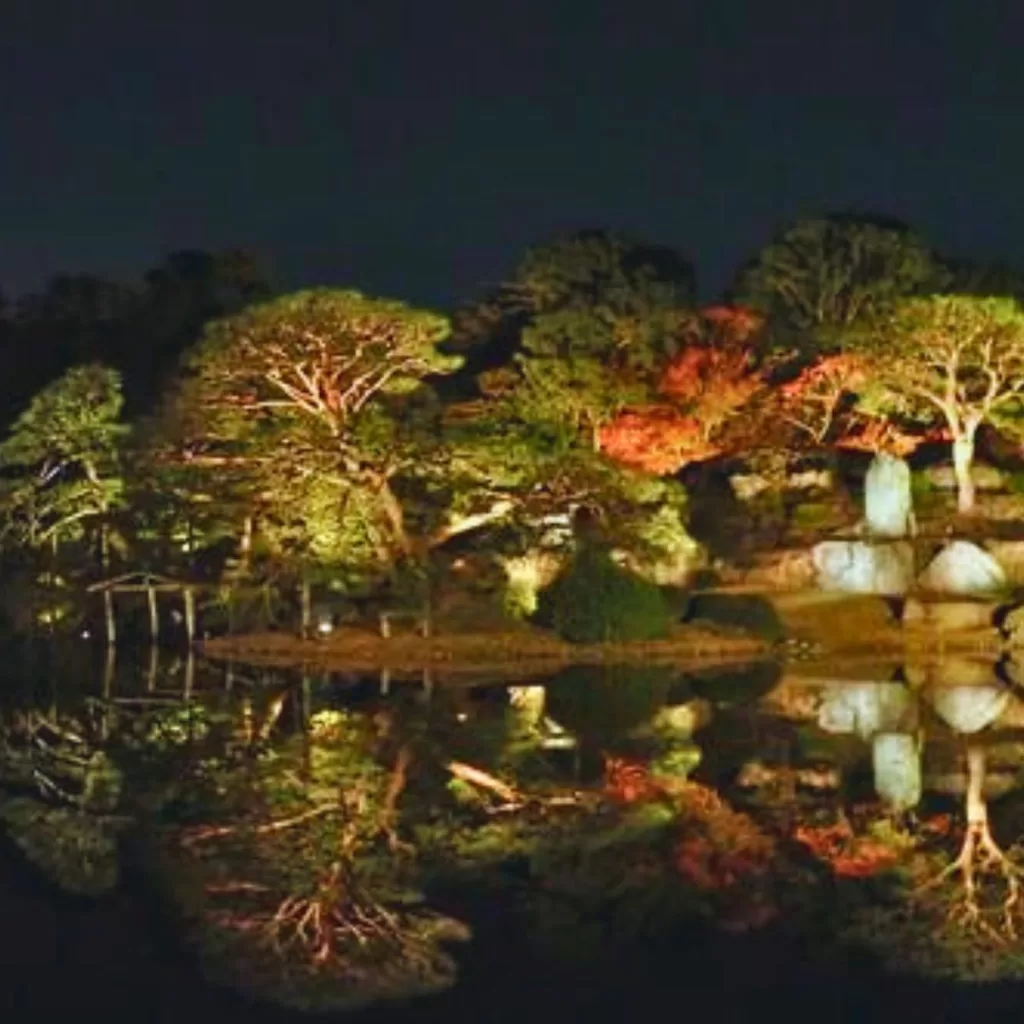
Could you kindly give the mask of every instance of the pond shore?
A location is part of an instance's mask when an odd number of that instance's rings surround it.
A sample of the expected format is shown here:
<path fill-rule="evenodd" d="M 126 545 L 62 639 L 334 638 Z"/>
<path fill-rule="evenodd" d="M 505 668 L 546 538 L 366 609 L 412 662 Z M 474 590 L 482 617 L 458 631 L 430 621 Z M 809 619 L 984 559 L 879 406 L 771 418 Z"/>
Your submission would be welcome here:
<path fill-rule="evenodd" d="M 571 644 L 550 633 L 539 630 L 504 633 L 439 633 L 428 638 L 406 632 L 385 638 L 367 629 L 344 627 L 326 636 L 308 639 L 281 632 L 250 633 L 206 639 L 200 650 L 205 656 L 271 667 L 307 666 L 325 670 L 375 672 L 385 668 L 396 672 L 418 673 L 431 668 L 447 675 L 487 673 L 510 677 L 547 674 L 573 664 L 697 664 L 729 660 L 744 661 L 771 653 L 771 645 L 759 638 L 681 624 L 668 639 L 629 643 Z"/>

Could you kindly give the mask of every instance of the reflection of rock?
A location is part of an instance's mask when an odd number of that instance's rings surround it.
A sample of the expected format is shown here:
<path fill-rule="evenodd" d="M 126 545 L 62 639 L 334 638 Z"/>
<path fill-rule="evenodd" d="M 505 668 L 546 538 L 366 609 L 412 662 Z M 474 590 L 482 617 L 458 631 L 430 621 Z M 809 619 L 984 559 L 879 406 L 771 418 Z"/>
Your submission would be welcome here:
<path fill-rule="evenodd" d="M 508 693 L 510 706 L 514 711 L 517 724 L 525 731 L 535 728 L 543 721 L 546 697 L 545 687 L 538 685 L 531 686 L 509 686 Z"/>
<path fill-rule="evenodd" d="M 922 780 L 921 749 L 916 735 L 902 732 L 885 732 L 876 734 L 872 741 L 872 756 L 874 780 L 876 792 L 883 801 L 897 811 L 907 810 L 917 805 L 921 798 Z"/>
<path fill-rule="evenodd" d="M 821 728 L 829 732 L 855 734 L 867 739 L 880 732 L 889 732 L 912 728 L 916 723 L 916 697 L 904 684 L 893 682 L 861 682 L 857 683 L 836 683 L 823 692 L 823 700 L 818 713 L 818 722 Z"/>
<path fill-rule="evenodd" d="M 18 797 L 0 801 L 0 821 L 4 822 L 7 832 L 31 863 L 41 870 L 52 882 L 68 892 L 89 896 L 100 896 L 113 890 L 118 880 L 117 836 L 110 824 L 75 809 L 53 807 L 27 797 Z"/>
<path fill-rule="evenodd" d="M 904 537 L 914 532 L 910 468 L 904 460 L 885 453 L 879 453 L 872 461 L 865 478 L 865 510 L 867 531 L 870 536 L 898 538 Z"/>
<path fill-rule="evenodd" d="M 941 593 L 960 594 L 977 594 L 982 595 L 996 593 L 1006 588 L 1006 575 L 992 556 L 974 543 L 962 540 L 955 540 L 938 553 L 921 575 L 918 582 L 925 589 Z"/>
<path fill-rule="evenodd" d="M 994 602 L 972 600 L 930 601 L 926 602 L 916 598 L 908 598 L 904 606 L 902 622 L 907 626 L 931 628 L 945 632 L 986 628 L 991 628 L 997 606 Z"/>
<path fill-rule="evenodd" d="M 924 778 L 924 788 L 931 792 L 958 795 L 965 793 L 967 788 L 967 772 L 928 773 Z M 1016 772 L 1010 771 L 995 772 L 990 770 L 986 773 L 983 784 L 983 796 L 989 799 L 995 799 L 1019 787 Z"/>
<path fill-rule="evenodd" d="M 908 661 L 904 666 L 904 674 L 910 684 L 917 688 L 933 687 L 938 688 L 975 687 L 988 688 L 994 685 L 998 680 L 995 661 L 959 656 L 944 656 L 939 660 L 927 663 Z"/>
<path fill-rule="evenodd" d="M 757 554 L 755 564 L 744 575 L 744 582 L 753 586 L 761 586 L 774 590 L 798 590 L 812 587 L 815 583 L 817 571 L 811 550 L 801 548 L 794 550 L 777 550 Z"/>
<path fill-rule="evenodd" d="M 926 692 L 926 697 L 940 717 L 955 731 L 966 734 L 978 732 L 991 724 L 1003 713 L 1010 701 L 1010 692 L 1003 687 L 993 686 L 965 685 L 961 686 L 946 686 L 931 688 Z"/>
<path fill-rule="evenodd" d="M 817 584 L 821 589 L 857 593 L 902 595 L 910 588 L 913 578 L 913 550 L 907 542 L 876 544 L 859 541 L 823 541 L 813 548 L 814 562 L 818 572 Z"/>

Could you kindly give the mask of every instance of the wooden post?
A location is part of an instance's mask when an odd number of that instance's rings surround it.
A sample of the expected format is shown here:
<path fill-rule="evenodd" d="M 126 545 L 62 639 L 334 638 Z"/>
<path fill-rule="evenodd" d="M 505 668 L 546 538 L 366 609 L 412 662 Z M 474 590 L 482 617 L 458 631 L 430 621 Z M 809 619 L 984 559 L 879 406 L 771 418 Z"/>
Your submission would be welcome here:
<path fill-rule="evenodd" d="M 386 639 L 391 637 L 391 625 L 389 613 L 382 611 L 379 615 L 379 628 L 381 637 Z"/>
<path fill-rule="evenodd" d="M 155 641 L 150 648 L 149 660 L 147 678 L 147 688 L 148 692 L 153 692 L 156 688 L 156 682 L 158 663 L 158 649 Z"/>
<path fill-rule="evenodd" d="M 434 688 L 434 678 L 432 669 L 428 668 L 424 668 L 422 677 L 423 687 L 423 696 L 425 700 L 429 700 L 432 695 Z"/>
<path fill-rule="evenodd" d="M 382 668 L 380 672 L 380 692 L 381 696 L 387 696 L 390 690 L 391 674 L 390 669 L 386 668 Z"/>
<path fill-rule="evenodd" d="M 100 713 L 100 735 L 102 740 L 106 741 L 109 737 L 109 717 L 113 711 L 110 702 L 113 690 L 115 671 L 115 656 L 116 648 L 111 642 L 106 649 L 102 689 L 102 694 L 106 703 Z"/>
<path fill-rule="evenodd" d="M 104 605 L 108 646 L 113 646 L 116 642 L 116 627 L 112 592 L 109 588 L 104 591 Z"/>
<path fill-rule="evenodd" d="M 194 642 L 195 634 L 195 608 L 194 593 L 191 587 L 186 587 L 184 590 L 184 602 L 187 640 L 190 648 L 190 650 Z"/>
<path fill-rule="evenodd" d="M 230 692 L 232 690 L 234 679 L 234 668 L 233 661 L 229 660 L 226 664 L 225 673 L 225 688 L 226 692 Z"/>
<path fill-rule="evenodd" d="M 151 634 L 151 640 L 153 647 L 157 644 L 159 633 L 159 624 L 156 592 L 153 586 L 147 588 L 147 594 Z"/>
<path fill-rule="evenodd" d="M 300 630 L 302 638 L 308 638 L 311 634 L 311 622 L 312 618 L 311 605 L 311 585 L 309 579 L 304 576 L 301 586 L 301 623 Z"/>
<path fill-rule="evenodd" d="M 187 653 L 185 666 L 184 687 L 184 698 L 186 701 L 190 699 L 194 688 L 195 659 L 195 654 L 194 649 L 190 647 Z"/>

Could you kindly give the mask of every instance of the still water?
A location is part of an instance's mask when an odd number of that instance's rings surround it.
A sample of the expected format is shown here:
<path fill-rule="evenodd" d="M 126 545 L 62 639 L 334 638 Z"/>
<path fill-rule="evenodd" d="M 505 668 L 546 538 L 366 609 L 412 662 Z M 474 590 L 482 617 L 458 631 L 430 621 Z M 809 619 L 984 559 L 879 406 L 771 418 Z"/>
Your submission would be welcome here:
<path fill-rule="evenodd" d="M 701 669 L 579 667 L 510 685 L 484 679 L 307 674 L 218 665 L 153 651 L 132 657 L 78 647 L 7 660 L 0 720 L 0 900 L 5 910 L 10 1019 L 93 1008 L 111 1018 L 180 1020 L 208 1010 L 278 1020 L 308 1009 L 367 1020 L 520 1019 L 527 1013 L 623 1020 L 670 1005 L 752 1020 L 772 1004 L 804 1017 L 958 1019 L 1024 999 L 1024 939 L 1018 944 L 1016 843 L 1024 834 L 1024 712 L 1013 664 L 947 659 L 926 665 L 870 664 L 788 667 L 772 661 Z"/>

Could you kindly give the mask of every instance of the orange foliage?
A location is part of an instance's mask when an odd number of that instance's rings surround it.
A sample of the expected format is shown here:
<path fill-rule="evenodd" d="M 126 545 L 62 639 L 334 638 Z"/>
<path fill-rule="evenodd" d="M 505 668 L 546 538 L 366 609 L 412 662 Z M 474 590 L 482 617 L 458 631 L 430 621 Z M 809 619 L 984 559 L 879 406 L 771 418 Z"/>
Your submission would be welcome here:
<path fill-rule="evenodd" d="M 913 453 L 920 445 L 930 442 L 950 441 L 952 436 L 943 428 L 936 428 L 917 434 L 907 432 L 890 422 L 880 418 L 861 418 L 854 422 L 848 430 L 836 441 L 836 448 L 863 451 L 874 453 L 885 452 L 901 457 L 905 457 Z"/>
<path fill-rule="evenodd" d="M 880 842 L 867 837 L 855 837 L 847 824 L 840 824 L 826 827 L 798 826 L 793 837 L 809 848 L 816 857 L 829 864 L 834 874 L 841 877 L 854 878 L 870 877 L 893 866 L 898 858 L 894 851 Z"/>
<path fill-rule="evenodd" d="M 857 361 L 846 355 L 833 355 L 824 357 L 805 369 L 794 379 L 781 387 L 779 394 L 787 421 L 812 437 L 815 442 L 821 443 L 829 433 L 844 398 L 864 382 L 864 373 Z"/>
<path fill-rule="evenodd" d="M 679 404 L 689 406 L 699 418 L 705 419 L 712 415 L 719 421 L 745 403 L 761 386 L 761 378 L 753 367 L 753 353 L 741 348 L 722 348 L 693 345 L 686 348 L 668 364 L 660 380 L 658 389 L 661 394 Z"/>
<path fill-rule="evenodd" d="M 720 448 L 709 442 L 699 421 L 668 406 L 653 406 L 624 412 L 599 429 L 598 439 L 600 450 L 614 460 L 632 468 L 659 475 L 676 472 L 687 464 L 712 457 L 720 452 Z"/>

